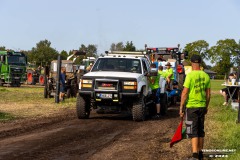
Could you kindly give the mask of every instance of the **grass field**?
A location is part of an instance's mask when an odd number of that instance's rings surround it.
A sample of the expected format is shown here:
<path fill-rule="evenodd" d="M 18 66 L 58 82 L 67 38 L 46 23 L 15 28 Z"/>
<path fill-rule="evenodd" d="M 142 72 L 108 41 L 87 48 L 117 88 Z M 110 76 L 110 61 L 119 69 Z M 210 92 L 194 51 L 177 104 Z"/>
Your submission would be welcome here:
<path fill-rule="evenodd" d="M 207 116 L 205 126 L 206 124 L 206 140 L 207 142 L 205 146 L 209 149 L 230 149 L 234 151 L 236 150 L 237 151 L 226 159 L 234 160 L 239 159 L 240 159 L 240 145 L 239 141 L 240 137 L 240 124 L 236 124 L 237 115 L 237 111 L 232 110 L 230 106 L 221 106 L 224 101 L 223 97 L 219 94 L 219 90 L 224 87 L 220 85 L 225 81 L 217 80 L 212 80 L 211 84 L 212 86 L 212 92 L 210 104 L 209 112 Z"/>
<path fill-rule="evenodd" d="M 0 121 L 5 121 L 22 118 L 30 118 L 47 117 L 53 114 L 56 114 L 66 109 L 75 109 L 75 102 L 76 102 L 75 98 L 65 99 L 65 101 L 58 104 L 53 102 L 55 102 L 54 98 L 47 99 L 43 98 L 43 88 L 35 88 L 31 87 L 29 88 L 24 86 L 24 87 L 17 88 L 5 87 L 0 87 Z"/>

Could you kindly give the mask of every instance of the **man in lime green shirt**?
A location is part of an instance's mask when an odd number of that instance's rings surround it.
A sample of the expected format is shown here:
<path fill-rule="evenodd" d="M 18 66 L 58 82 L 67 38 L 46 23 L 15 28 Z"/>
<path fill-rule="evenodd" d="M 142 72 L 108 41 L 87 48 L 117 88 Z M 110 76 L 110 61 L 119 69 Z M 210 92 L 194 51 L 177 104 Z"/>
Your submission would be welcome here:
<path fill-rule="evenodd" d="M 160 76 L 161 77 L 166 78 L 166 72 L 163 71 L 163 66 L 159 66 L 158 69 L 158 73 Z"/>
<path fill-rule="evenodd" d="M 202 149 L 203 149 L 204 138 L 205 134 L 204 129 L 204 123 L 205 115 L 207 112 L 210 99 L 210 80 L 209 76 L 205 72 L 200 69 L 201 57 L 198 55 L 193 55 L 191 58 L 192 72 L 188 73 L 185 79 L 184 86 L 181 97 L 180 112 L 179 110 L 180 118 L 184 116 L 183 108 L 185 104 L 186 106 L 186 132 L 189 138 L 191 138 L 192 148 L 193 153 L 192 158 L 195 159 L 202 159 L 203 157 Z"/>
<path fill-rule="evenodd" d="M 174 79 L 173 69 L 171 68 L 171 64 L 169 61 L 165 66 L 167 67 L 166 72 L 165 70 L 167 85 L 168 83 L 168 88 L 171 89 L 172 89 L 172 83 Z"/>
<path fill-rule="evenodd" d="M 152 90 L 152 94 L 155 100 L 157 114 L 153 117 L 155 118 L 159 118 L 160 116 L 160 90 L 159 83 L 160 75 L 158 72 L 157 76 L 153 76 L 149 78 L 149 85 Z M 150 67 L 152 68 L 156 68 L 156 64 L 152 63 Z"/>

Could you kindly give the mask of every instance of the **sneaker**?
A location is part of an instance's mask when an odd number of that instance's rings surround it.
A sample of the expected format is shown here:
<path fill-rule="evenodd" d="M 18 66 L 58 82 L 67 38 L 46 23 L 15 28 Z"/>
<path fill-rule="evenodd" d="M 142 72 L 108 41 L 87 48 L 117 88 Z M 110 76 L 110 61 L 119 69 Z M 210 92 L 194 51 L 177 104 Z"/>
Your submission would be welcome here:
<path fill-rule="evenodd" d="M 224 102 L 223 105 L 225 106 L 229 103 L 226 102 Z"/>
<path fill-rule="evenodd" d="M 161 117 L 161 115 L 159 114 L 155 114 L 157 115 L 153 116 L 153 119 L 160 119 Z"/>

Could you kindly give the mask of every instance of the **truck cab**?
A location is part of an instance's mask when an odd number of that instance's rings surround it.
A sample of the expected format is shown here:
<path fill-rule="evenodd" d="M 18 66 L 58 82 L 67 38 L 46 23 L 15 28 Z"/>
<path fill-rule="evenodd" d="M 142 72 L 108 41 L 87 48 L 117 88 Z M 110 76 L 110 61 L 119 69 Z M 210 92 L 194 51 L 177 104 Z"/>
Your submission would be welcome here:
<path fill-rule="evenodd" d="M 18 86 L 18 87 L 26 81 L 26 74 L 27 58 L 25 54 L 21 52 L 9 51 L 0 51 L 0 85 L 3 86 L 4 84 L 8 84 L 12 86 Z"/>

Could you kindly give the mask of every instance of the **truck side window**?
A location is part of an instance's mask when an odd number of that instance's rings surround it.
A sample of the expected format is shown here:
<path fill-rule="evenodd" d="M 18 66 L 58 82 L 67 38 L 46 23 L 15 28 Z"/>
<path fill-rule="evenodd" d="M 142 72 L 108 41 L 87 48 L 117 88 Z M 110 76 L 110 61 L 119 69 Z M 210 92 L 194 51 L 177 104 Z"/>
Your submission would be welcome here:
<path fill-rule="evenodd" d="M 147 66 L 147 70 L 150 71 L 150 64 L 148 60 L 145 60 L 146 66 Z"/>

